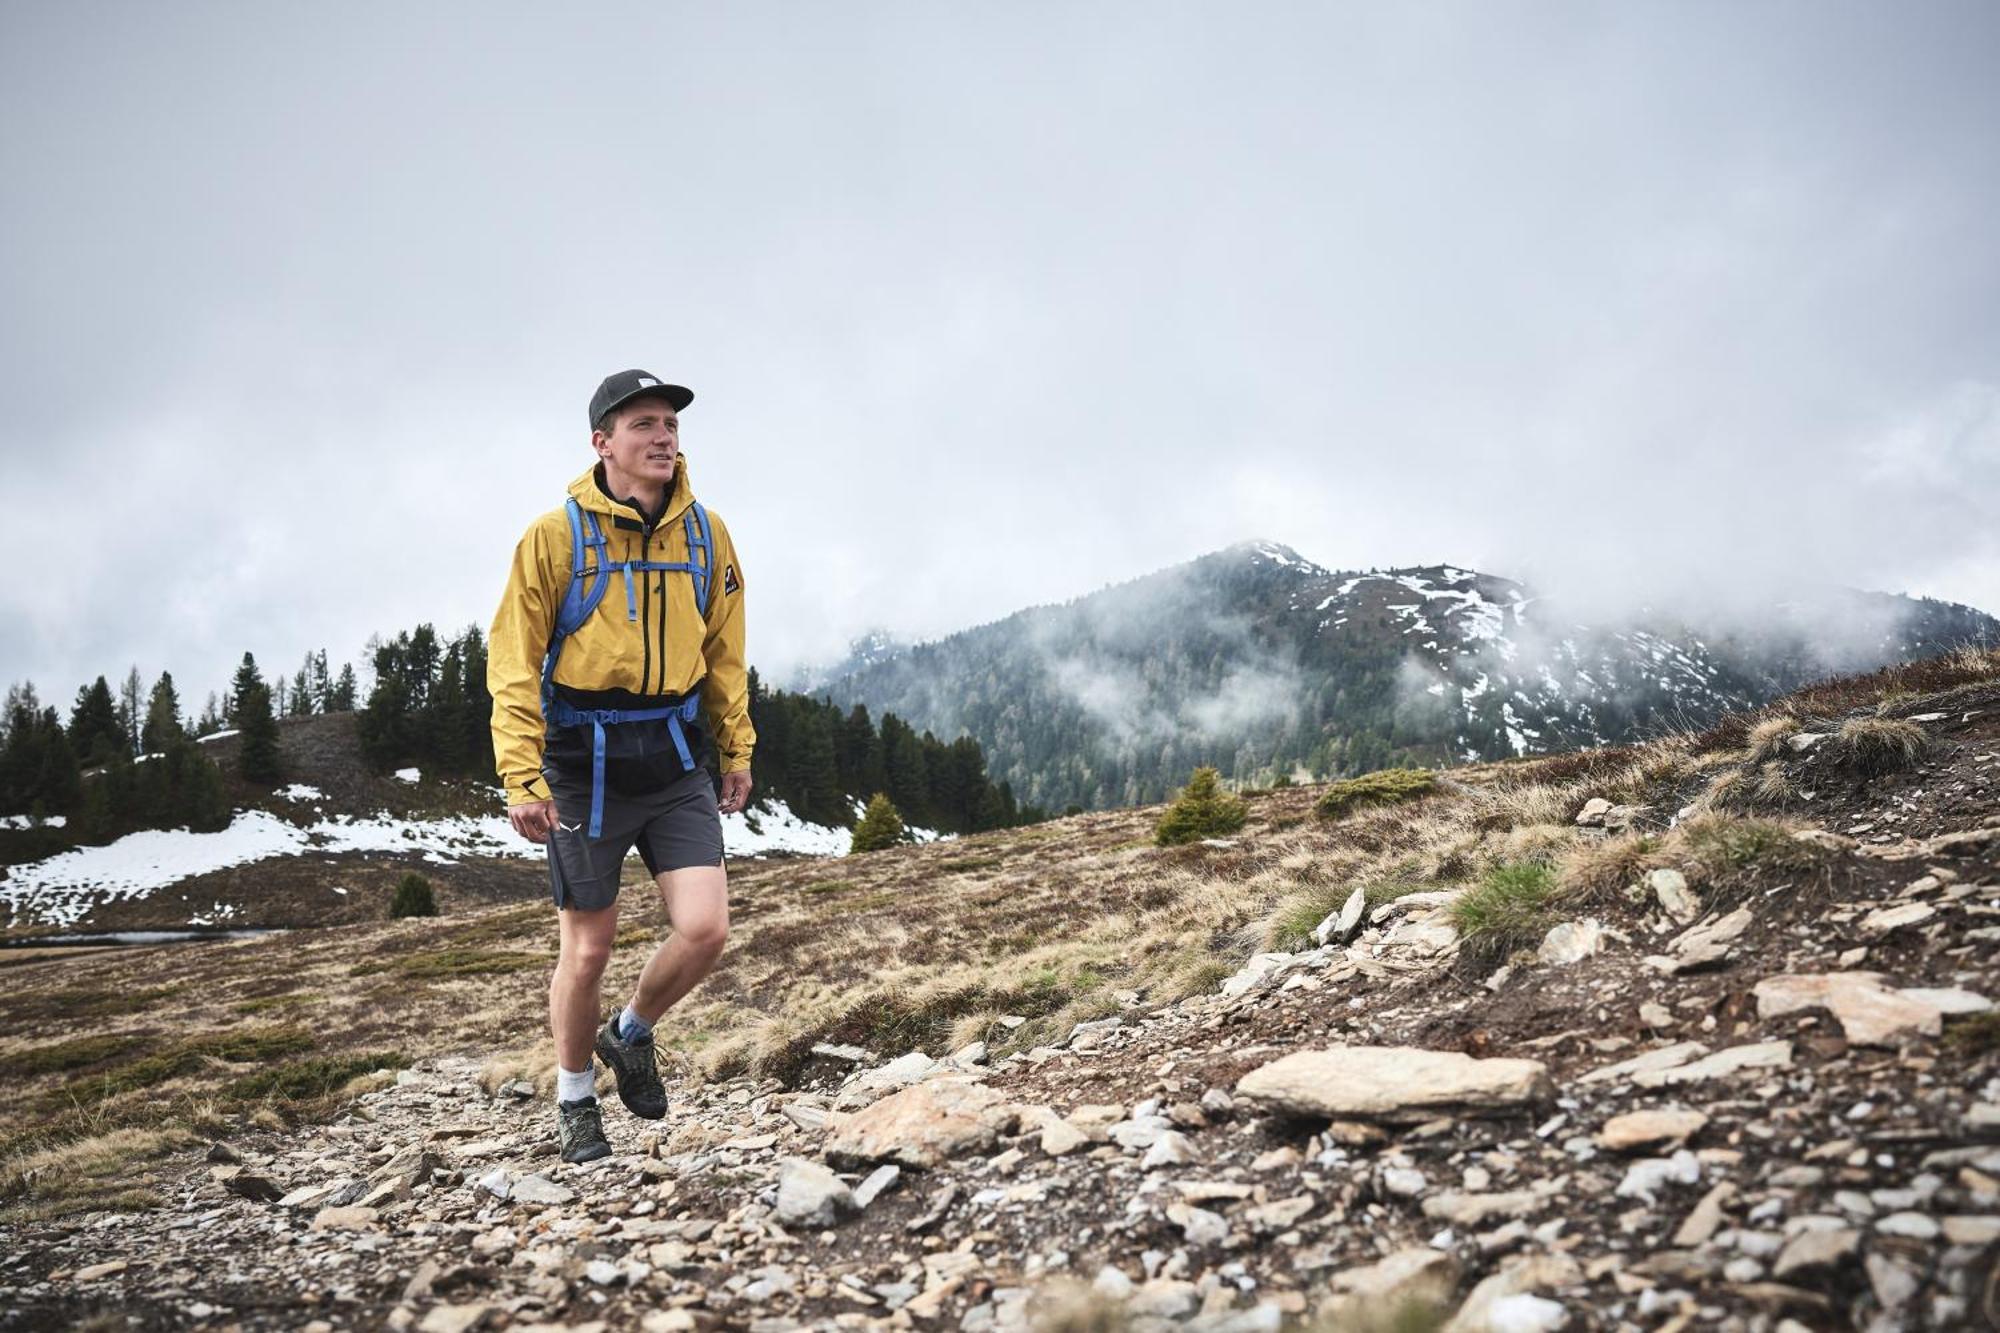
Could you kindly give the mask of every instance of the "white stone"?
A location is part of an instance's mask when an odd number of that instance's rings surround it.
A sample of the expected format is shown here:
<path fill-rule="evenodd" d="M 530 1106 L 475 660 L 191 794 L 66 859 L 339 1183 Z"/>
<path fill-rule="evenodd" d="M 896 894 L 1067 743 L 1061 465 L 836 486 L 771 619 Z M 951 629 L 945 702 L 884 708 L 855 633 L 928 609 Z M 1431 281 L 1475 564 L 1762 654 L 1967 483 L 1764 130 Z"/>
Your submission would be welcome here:
<path fill-rule="evenodd" d="M 1694 1184 L 1699 1182 L 1701 1173 L 1700 1163 L 1693 1153 L 1681 1149 L 1668 1158 L 1643 1159 L 1632 1163 L 1615 1192 L 1618 1197 L 1632 1197 L 1655 1203 L 1657 1193 L 1669 1184 Z"/>
<path fill-rule="evenodd" d="M 1600 922 L 1587 918 L 1579 921 L 1560 923 L 1549 930 L 1537 949 L 1537 961 L 1545 965 L 1569 965 L 1598 953 L 1603 945 L 1603 929 Z"/>
<path fill-rule="evenodd" d="M 1691 892 L 1685 875 L 1677 869 L 1665 867 L 1651 870 L 1646 877 L 1646 884 L 1666 914 L 1677 923 L 1687 925 L 1699 916 L 1701 908 L 1699 899 Z"/>
<path fill-rule="evenodd" d="M 827 1166 L 811 1160 L 792 1158 L 781 1163 L 775 1211 L 781 1222 L 793 1226 L 826 1228 L 858 1210 L 859 1205 L 846 1184 Z"/>
<path fill-rule="evenodd" d="M 576 1197 L 574 1192 L 539 1175 L 528 1175 L 514 1182 L 511 1188 L 511 1197 L 514 1201 L 544 1205 L 563 1205 L 572 1202 Z"/>
<path fill-rule="evenodd" d="M 1185 1135 L 1168 1129 L 1159 1134 L 1142 1159 L 1141 1167 L 1148 1170 L 1166 1166 L 1186 1164 L 1195 1160 L 1195 1155 L 1190 1142 Z"/>

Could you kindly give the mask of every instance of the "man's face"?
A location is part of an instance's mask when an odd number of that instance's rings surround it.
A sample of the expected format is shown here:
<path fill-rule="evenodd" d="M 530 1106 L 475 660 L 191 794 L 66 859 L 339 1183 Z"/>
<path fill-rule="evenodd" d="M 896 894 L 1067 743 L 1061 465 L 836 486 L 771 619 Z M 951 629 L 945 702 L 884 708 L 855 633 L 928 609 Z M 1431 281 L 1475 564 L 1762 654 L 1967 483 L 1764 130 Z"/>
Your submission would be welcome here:
<path fill-rule="evenodd" d="M 660 398 L 639 398 L 624 405 L 614 416 L 609 433 L 601 429 L 593 433 L 593 445 L 607 466 L 633 481 L 667 483 L 673 479 L 678 456 L 678 418 L 673 408 Z"/>

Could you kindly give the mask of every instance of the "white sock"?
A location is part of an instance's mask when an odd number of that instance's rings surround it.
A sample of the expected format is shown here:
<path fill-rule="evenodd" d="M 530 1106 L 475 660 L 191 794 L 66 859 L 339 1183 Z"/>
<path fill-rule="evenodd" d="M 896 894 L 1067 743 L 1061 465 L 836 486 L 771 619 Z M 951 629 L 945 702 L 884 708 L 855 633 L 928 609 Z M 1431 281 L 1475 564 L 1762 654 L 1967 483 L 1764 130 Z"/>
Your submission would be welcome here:
<path fill-rule="evenodd" d="M 588 1063 L 583 1071 L 572 1071 L 558 1067 L 557 1097 L 559 1101 L 577 1101 L 594 1097 L 595 1075 L 594 1063 Z"/>

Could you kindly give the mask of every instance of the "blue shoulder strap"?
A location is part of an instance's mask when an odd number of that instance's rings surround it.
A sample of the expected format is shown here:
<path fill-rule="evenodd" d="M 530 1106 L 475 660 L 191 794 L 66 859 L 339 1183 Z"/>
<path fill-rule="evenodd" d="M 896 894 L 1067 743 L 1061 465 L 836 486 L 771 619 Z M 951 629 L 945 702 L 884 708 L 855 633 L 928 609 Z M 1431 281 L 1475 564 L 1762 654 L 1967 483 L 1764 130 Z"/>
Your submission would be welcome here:
<path fill-rule="evenodd" d="M 704 507 L 695 500 L 684 514 L 684 526 L 689 556 L 690 575 L 693 582 L 698 608 L 705 620 L 709 606 L 713 572 L 713 547 L 711 526 Z"/>
<path fill-rule="evenodd" d="M 604 561 L 605 540 L 595 514 L 584 512 L 574 497 L 567 497 L 565 507 L 572 543 L 572 563 L 571 580 L 559 604 L 543 671 L 543 694 L 549 693 L 557 660 L 564 640 L 582 626 L 603 599 L 610 577 Z"/>

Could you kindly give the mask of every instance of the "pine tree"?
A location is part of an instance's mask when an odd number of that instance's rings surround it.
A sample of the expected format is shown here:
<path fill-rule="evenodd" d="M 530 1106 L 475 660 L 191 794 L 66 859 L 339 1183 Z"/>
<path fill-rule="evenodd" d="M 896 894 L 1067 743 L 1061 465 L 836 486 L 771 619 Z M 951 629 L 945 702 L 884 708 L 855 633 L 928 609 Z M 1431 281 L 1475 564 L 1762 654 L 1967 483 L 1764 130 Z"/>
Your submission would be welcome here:
<path fill-rule="evenodd" d="M 1247 817 L 1246 802 L 1221 788 L 1219 771 L 1212 767 L 1205 766 L 1195 769 L 1188 783 L 1160 819 L 1155 831 L 1155 842 L 1163 846 L 1177 845 L 1228 834 L 1241 828 Z"/>
<path fill-rule="evenodd" d="M 0 814 L 66 814 L 75 809 L 81 794 L 81 771 L 55 709 L 41 706 L 34 687 L 31 682 L 9 688 L 4 705 L 4 742 L 0 744 Z"/>
<path fill-rule="evenodd" d="M 314 709 L 321 714 L 335 711 L 332 679 L 329 675 L 327 652 L 323 648 L 309 655 L 309 686 Z"/>
<path fill-rule="evenodd" d="M 292 715 L 305 716 L 314 713 L 314 699 L 311 692 L 310 677 L 311 657 L 308 653 L 306 663 L 293 675 L 290 692 L 290 710 Z"/>
<path fill-rule="evenodd" d="M 903 841 L 905 834 L 905 825 L 886 793 L 878 792 L 873 795 L 861 817 L 854 827 L 850 852 L 859 853 L 885 849 Z"/>
<path fill-rule="evenodd" d="M 140 735 L 144 716 L 141 710 L 143 683 L 136 663 L 130 669 L 120 688 L 118 703 L 118 716 L 125 739 L 125 748 L 127 755 L 139 753 Z"/>
<path fill-rule="evenodd" d="M 330 695 L 330 705 L 326 711 L 350 712 L 354 710 L 358 695 L 357 681 L 351 664 L 344 663 Z"/>
<path fill-rule="evenodd" d="M 270 703 L 270 696 L 252 653 L 246 651 L 233 680 L 224 715 L 230 725 L 241 729 L 240 710 L 251 691 L 263 694 L 267 710 Z"/>
<path fill-rule="evenodd" d="M 272 709 L 272 696 L 259 676 L 252 655 L 246 652 L 243 664 L 238 673 L 233 698 L 234 722 L 241 735 L 238 770 L 246 781 L 263 785 L 275 785 L 282 777 L 277 724 Z"/>
<path fill-rule="evenodd" d="M 195 732 L 196 736 L 206 736 L 225 728 L 225 712 L 215 691 L 210 691 L 201 714 L 197 720 Z"/>
<path fill-rule="evenodd" d="M 150 694 L 141 733 L 140 744 L 141 752 L 149 754 L 162 753 L 174 742 L 186 735 L 180 717 L 180 707 L 176 690 L 170 673 L 163 671 Z"/>
<path fill-rule="evenodd" d="M 129 753 L 125 746 L 125 728 L 120 724 L 111 691 L 105 677 L 99 675 L 93 683 L 80 689 L 73 708 L 68 732 L 72 749 L 85 767 L 101 766 L 119 753 Z"/>

